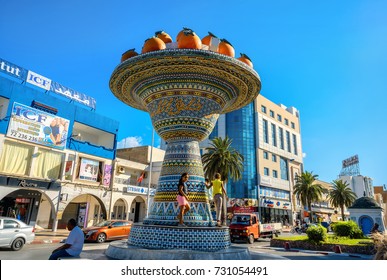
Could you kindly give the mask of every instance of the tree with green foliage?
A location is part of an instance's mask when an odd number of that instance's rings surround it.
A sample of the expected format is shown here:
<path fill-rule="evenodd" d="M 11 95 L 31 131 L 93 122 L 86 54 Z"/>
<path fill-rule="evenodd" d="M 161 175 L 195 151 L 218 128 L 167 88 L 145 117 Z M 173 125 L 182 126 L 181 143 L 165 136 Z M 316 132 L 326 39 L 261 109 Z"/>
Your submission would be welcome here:
<path fill-rule="evenodd" d="M 314 202 L 320 201 L 323 193 L 325 192 L 323 187 L 319 184 L 314 182 L 318 179 L 318 175 L 313 175 L 313 172 L 304 171 L 301 175 L 296 175 L 296 182 L 294 186 L 294 193 L 298 199 L 302 202 L 302 204 L 307 206 L 309 213 L 310 221 L 313 222 L 313 214 L 312 210 L 311 205 Z"/>
<path fill-rule="evenodd" d="M 243 163 L 244 159 L 242 155 L 232 147 L 231 148 L 232 140 L 226 136 L 226 138 L 224 139 L 217 137 L 211 140 L 210 147 L 207 148 L 207 152 L 202 156 L 202 160 L 204 169 L 205 177 L 210 179 L 214 178 L 216 173 L 220 173 L 223 183 L 224 187 L 227 191 L 226 184 L 229 177 L 235 180 L 241 179 L 243 170 Z M 226 215 L 227 211 L 226 200 L 226 196 L 224 193 L 223 198 L 223 213 L 225 214 L 223 222 L 223 225 L 226 225 Z"/>
<path fill-rule="evenodd" d="M 202 157 L 203 166 L 206 178 L 213 179 L 216 173 L 220 173 L 225 186 L 229 177 L 235 180 L 241 179 L 243 170 L 243 163 L 244 159 L 242 155 L 232 147 L 231 148 L 232 140 L 226 136 L 226 138 L 217 137 L 211 140 L 210 147 L 208 147 L 206 153 Z"/>
<path fill-rule="evenodd" d="M 344 210 L 344 206 L 347 207 L 351 206 L 357 198 L 356 194 L 352 191 L 347 182 L 343 182 L 342 180 L 334 180 L 332 183 L 332 188 L 329 192 L 328 197 L 331 204 L 335 207 L 340 207 L 341 211 L 342 219 L 343 222 L 345 219 Z"/>

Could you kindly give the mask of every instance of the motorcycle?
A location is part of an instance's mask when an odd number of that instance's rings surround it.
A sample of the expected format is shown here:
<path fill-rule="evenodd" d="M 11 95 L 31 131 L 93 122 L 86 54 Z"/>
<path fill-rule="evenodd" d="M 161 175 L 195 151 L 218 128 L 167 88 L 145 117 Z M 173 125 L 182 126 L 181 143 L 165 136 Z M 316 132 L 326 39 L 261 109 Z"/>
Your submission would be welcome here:
<path fill-rule="evenodd" d="M 306 227 L 302 227 L 297 226 L 293 227 L 290 231 L 290 233 L 294 234 L 295 233 L 299 234 L 306 233 L 307 228 Z"/>

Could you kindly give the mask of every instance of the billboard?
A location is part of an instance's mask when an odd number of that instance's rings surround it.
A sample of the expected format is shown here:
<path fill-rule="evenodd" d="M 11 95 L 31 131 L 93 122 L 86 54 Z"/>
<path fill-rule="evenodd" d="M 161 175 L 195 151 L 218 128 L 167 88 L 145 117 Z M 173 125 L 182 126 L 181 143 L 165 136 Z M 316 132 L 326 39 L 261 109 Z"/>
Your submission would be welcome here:
<path fill-rule="evenodd" d="M 358 155 L 355 155 L 342 161 L 342 168 L 345 168 L 349 166 L 354 165 L 359 163 Z"/>
<path fill-rule="evenodd" d="M 94 181 L 92 182 L 97 182 L 98 177 L 99 165 L 99 161 L 92 160 L 84 158 L 81 158 L 81 161 L 79 173 L 79 179 L 83 180 Z"/>
<path fill-rule="evenodd" d="M 104 169 L 104 173 L 103 184 L 105 187 L 109 187 L 110 186 L 111 178 L 112 169 L 112 165 L 105 164 Z"/>
<path fill-rule="evenodd" d="M 59 117 L 37 109 L 21 104 L 15 102 L 12 111 L 7 133 L 8 137 L 17 139 L 62 150 L 65 148 L 68 135 L 69 120 Z"/>

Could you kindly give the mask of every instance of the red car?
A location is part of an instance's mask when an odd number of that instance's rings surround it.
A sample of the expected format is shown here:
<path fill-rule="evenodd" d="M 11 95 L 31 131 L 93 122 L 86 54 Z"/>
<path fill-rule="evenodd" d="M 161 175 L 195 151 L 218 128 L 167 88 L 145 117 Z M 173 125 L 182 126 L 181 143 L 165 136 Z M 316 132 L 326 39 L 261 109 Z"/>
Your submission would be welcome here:
<path fill-rule="evenodd" d="M 131 228 L 131 222 L 124 220 L 107 220 L 93 226 L 83 229 L 86 241 L 92 241 L 96 242 L 101 243 L 105 242 L 107 240 L 124 239 L 128 238 Z"/>

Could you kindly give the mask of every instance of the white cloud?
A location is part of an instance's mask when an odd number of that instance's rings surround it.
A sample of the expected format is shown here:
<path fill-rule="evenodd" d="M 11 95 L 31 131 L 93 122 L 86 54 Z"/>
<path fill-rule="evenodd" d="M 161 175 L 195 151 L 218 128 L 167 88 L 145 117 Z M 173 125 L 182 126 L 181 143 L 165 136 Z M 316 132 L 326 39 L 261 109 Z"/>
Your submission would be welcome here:
<path fill-rule="evenodd" d="M 138 136 L 133 136 L 135 137 L 128 137 L 123 139 L 117 143 L 117 148 L 120 149 L 125 148 L 129 148 L 133 147 L 142 146 L 142 137 Z"/>
<path fill-rule="evenodd" d="M 302 155 L 303 158 L 306 158 L 307 156 L 306 152 L 305 154 L 304 152 Z"/>

